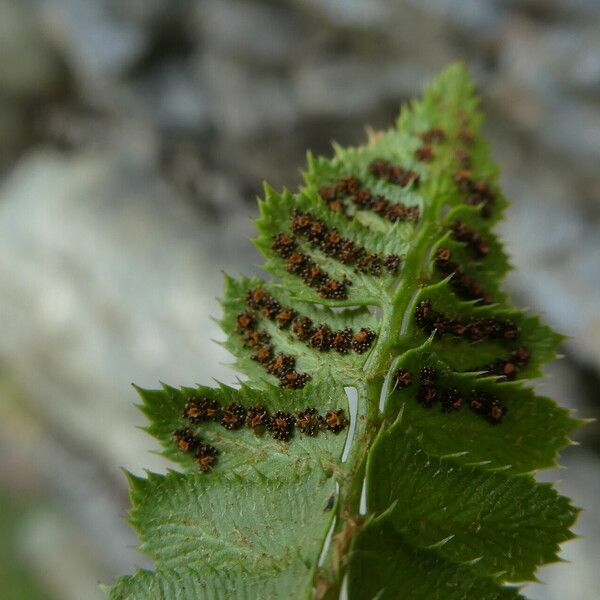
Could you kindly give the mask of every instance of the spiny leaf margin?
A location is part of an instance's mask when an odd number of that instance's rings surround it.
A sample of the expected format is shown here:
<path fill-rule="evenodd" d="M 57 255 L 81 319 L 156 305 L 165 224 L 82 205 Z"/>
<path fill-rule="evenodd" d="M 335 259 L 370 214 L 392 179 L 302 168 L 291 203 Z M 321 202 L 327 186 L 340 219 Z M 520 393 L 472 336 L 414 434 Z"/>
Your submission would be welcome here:
<path fill-rule="evenodd" d="M 540 365 L 552 359 L 562 338 L 533 318 L 511 307 L 499 283 L 511 265 L 492 229 L 508 203 L 497 187 L 498 170 L 478 132 L 483 121 L 474 89 L 464 65 L 453 65 L 426 89 L 423 100 L 403 109 L 395 129 L 372 136 L 367 146 L 347 149 L 337 147 L 333 159 L 310 157 L 305 186 L 298 195 L 265 188 L 265 200 L 260 203 L 257 246 L 266 258 L 265 269 L 277 279 L 267 285 L 292 307 L 335 324 L 346 318 L 337 314 L 344 307 L 360 307 L 357 313 L 377 331 L 377 344 L 362 357 L 336 357 L 326 369 L 314 352 L 271 327 L 270 332 L 285 349 L 297 351 L 300 363 L 314 378 L 300 393 L 276 389 L 276 380 L 259 369 L 233 329 L 235 313 L 244 308 L 244 294 L 259 281 L 227 279 L 222 326 L 228 336 L 226 345 L 237 358 L 236 368 L 251 378 L 239 392 L 241 398 L 267 396 L 274 406 L 290 406 L 289 398 L 316 395 L 334 380 L 332 398 L 344 398 L 343 385 L 358 389 L 357 431 L 347 463 L 340 463 L 341 443 L 307 441 L 274 453 L 290 460 L 262 460 L 249 470 L 233 457 L 249 452 L 215 429 L 206 433 L 227 444 L 231 456 L 222 463 L 232 468 L 205 478 L 192 472 L 194 466 L 173 447 L 168 435 L 190 390 L 143 391 L 143 409 L 150 419 L 149 432 L 159 438 L 168 456 L 181 464 L 186 475 L 168 474 L 163 481 L 167 486 L 182 481 L 220 488 L 238 485 L 240 490 L 259 481 L 284 488 L 299 477 L 318 477 L 327 491 L 334 489 L 335 510 L 324 518 L 317 506 L 326 497 L 307 488 L 304 495 L 323 537 L 332 522 L 336 522 L 332 547 L 316 576 L 317 554 L 293 564 L 282 576 L 272 569 L 265 575 L 244 572 L 243 565 L 229 564 L 230 576 L 220 575 L 219 552 L 202 554 L 201 567 L 193 564 L 203 550 L 193 547 L 185 565 L 175 558 L 166 565 L 156 546 L 144 546 L 156 560 L 157 570 L 122 579 L 107 592 L 111 598 L 173 597 L 250 598 L 308 597 L 316 590 L 317 597 L 334 597 L 347 571 L 349 597 L 477 598 L 488 599 L 520 597 L 518 588 L 502 586 L 502 582 L 532 579 L 536 566 L 555 559 L 558 544 L 569 538 L 576 511 L 553 491 L 534 482 L 527 473 L 554 466 L 558 450 L 569 443 L 569 436 L 579 423 L 547 398 L 538 398 L 523 380 L 540 375 Z M 398 485 L 412 474 L 426 479 L 432 463 L 449 476 L 434 485 L 440 499 L 457 487 L 454 478 L 490 482 L 516 496 L 515 511 L 529 494 L 545 497 L 549 510 L 539 526 L 552 537 L 543 550 L 528 550 L 515 536 L 510 552 L 522 557 L 521 563 L 490 553 L 476 559 L 452 551 L 452 540 L 436 540 L 432 530 L 415 531 L 399 507 Z M 322 254 L 303 246 L 334 277 L 352 276 L 354 283 L 346 299 L 324 299 L 288 273 L 270 247 L 272 235 L 284 229 L 293 209 L 307 210 L 372 252 L 405 253 L 405 259 L 398 279 L 357 274 Z M 412 316 L 418 301 L 433 300 L 438 310 L 480 318 L 501 315 L 516 322 L 534 357 L 517 382 L 497 382 L 490 378 L 479 379 L 473 358 L 498 358 L 502 344 L 484 342 L 471 349 L 463 342 L 421 331 Z M 417 405 L 415 388 L 400 391 L 389 384 L 392 371 L 401 366 L 417 369 L 426 360 L 460 388 L 476 387 L 505 396 L 510 410 L 504 424 L 495 427 L 469 412 L 435 416 Z M 390 223 L 359 211 L 349 223 L 326 211 L 319 196 L 319 187 L 351 172 L 393 201 L 420 208 L 420 223 Z M 420 144 L 418 134 L 433 128 L 443 128 L 452 140 L 464 126 L 474 135 L 469 149 L 473 176 L 488 183 L 496 195 L 495 207 L 484 224 L 480 218 L 480 207 L 465 205 L 453 179 L 457 163 L 455 142 L 443 144 L 432 164 L 418 164 L 413 157 Z M 451 278 L 438 278 L 432 258 L 434 250 L 443 245 L 451 248 L 493 295 L 495 304 L 483 307 L 455 296 Z M 133 494 L 133 520 L 144 540 L 152 527 L 158 540 L 167 527 L 179 527 L 200 500 L 190 489 L 168 515 L 161 513 L 149 522 L 140 518 L 146 497 Z M 371 177 L 366 165 L 377 158 L 400 161 L 419 173 L 420 188 L 401 190 Z M 468 260 L 464 246 L 449 238 L 448 229 L 455 218 L 475 226 L 488 239 L 491 250 L 485 262 Z M 387 496 L 379 486 L 390 452 L 383 440 L 395 450 L 404 449 L 405 466 L 389 484 Z M 354 491 L 365 473 L 366 460 L 367 517 L 359 516 Z M 159 492 L 143 487 L 159 480 L 151 474 L 145 484 L 133 479 L 134 488 L 144 489 L 150 505 Z M 372 305 L 382 310 L 380 324 L 365 316 Z M 238 391 L 222 387 L 215 392 L 232 399 Z M 475 528 L 471 529 L 473 545 L 482 542 Z M 510 449 L 521 439 L 522 457 Z M 302 545 L 302 524 L 295 537 L 297 547 Z M 383 413 L 376 409 L 383 388 Z M 544 430 L 553 432 L 544 444 L 541 436 Z M 288 472 L 277 472 L 284 465 L 297 465 Z M 476 524 L 477 514 L 460 516 Z M 531 430 L 531 446 L 522 442 Z M 532 515 L 523 515 L 525 529 Z"/>

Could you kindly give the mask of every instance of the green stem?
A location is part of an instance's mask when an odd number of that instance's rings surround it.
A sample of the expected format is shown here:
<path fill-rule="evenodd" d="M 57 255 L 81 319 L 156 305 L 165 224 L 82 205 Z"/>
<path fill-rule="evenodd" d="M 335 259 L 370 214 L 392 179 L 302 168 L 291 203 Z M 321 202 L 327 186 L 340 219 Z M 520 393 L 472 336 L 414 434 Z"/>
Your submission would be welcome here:
<path fill-rule="evenodd" d="M 320 570 L 319 576 L 328 581 L 327 589 L 320 597 L 324 600 L 337 600 L 346 570 L 347 557 L 355 531 L 364 519 L 360 514 L 360 502 L 365 479 L 368 451 L 384 423 L 383 415 L 379 409 L 380 399 L 386 375 L 395 357 L 406 349 L 409 340 L 402 340 L 401 331 L 403 321 L 414 293 L 419 287 L 423 269 L 437 229 L 435 218 L 438 208 L 434 202 L 423 216 L 424 224 L 417 238 L 415 245 L 407 257 L 402 272 L 402 280 L 392 294 L 390 299 L 384 298 L 377 301 L 383 312 L 382 321 L 377 342 L 366 362 L 363 381 L 357 385 L 357 410 L 354 435 L 344 470 L 344 474 L 339 482 L 340 487 L 337 520 L 327 562 Z"/>

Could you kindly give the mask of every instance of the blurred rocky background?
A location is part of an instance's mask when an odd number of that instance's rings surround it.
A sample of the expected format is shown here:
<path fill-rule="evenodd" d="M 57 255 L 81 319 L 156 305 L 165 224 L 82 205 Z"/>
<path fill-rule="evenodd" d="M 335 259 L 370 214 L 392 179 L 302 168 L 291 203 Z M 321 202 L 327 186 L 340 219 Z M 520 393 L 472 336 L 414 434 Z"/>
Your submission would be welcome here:
<path fill-rule="evenodd" d="M 0 0 L 0 529 L 0 576 L 3 599 L 97 599 L 97 584 L 146 563 L 134 550 L 135 538 L 124 519 L 128 504 L 126 480 L 119 468 L 164 470 L 151 439 L 136 427 L 144 424 L 130 382 L 152 387 L 160 380 L 175 384 L 235 380 L 225 353 L 208 339 L 221 337 L 210 315 L 219 315 L 220 271 L 252 273 L 260 261 L 247 242 L 263 178 L 274 186 L 296 187 L 307 149 L 328 154 L 332 139 L 346 145 L 364 140 L 364 125 L 387 128 L 404 102 L 451 60 L 466 59 L 482 90 L 494 154 L 504 169 L 503 184 L 514 201 L 502 230 L 518 271 L 509 278 L 510 289 L 521 304 L 541 311 L 555 327 L 571 336 L 564 346 L 565 359 L 552 366 L 540 389 L 588 417 L 600 415 L 600 3 L 594 0 L 403 0 Z M 590 600 L 600 586 L 599 428 L 590 424 L 578 437 L 581 447 L 566 450 L 560 488 L 586 509 L 576 531 L 585 538 L 567 545 L 562 556 L 574 562 L 544 569 L 539 577 L 548 583 L 527 588 L 533 599 Z"/>

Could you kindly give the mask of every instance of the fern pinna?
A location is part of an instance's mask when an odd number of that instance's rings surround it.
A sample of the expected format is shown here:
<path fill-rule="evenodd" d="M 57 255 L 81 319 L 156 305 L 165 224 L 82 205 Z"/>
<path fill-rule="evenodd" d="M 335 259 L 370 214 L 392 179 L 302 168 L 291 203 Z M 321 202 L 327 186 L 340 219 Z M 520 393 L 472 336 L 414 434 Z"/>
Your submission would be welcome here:
<path fill-rule="evenodd" d="M 482 118 L 466 68 L 454 64 L 426 89 L 423 100 L 404 108 L 394 129 L 371 135 L 365 147 L 336 149 L 333 159 L 309 157 L 304 187 L 296 194 L 266 187 L 258 221 L 258 245 L 272 279 L 227 278 L 221 323 L 237 368 L 247 379 L 238 389 L 225 386 L 140 391 L 150 433 L 162 443 L 165 455 L 180 465 L 181 471 L 131 478 L 132 522 L 157 569 L 121 578 L 105 591 L 110 599 L 139 598 L 338 598 L 344 587 L 349 598 L 488 599 L 521 598 L 518 583 L 534 580 L 537 566 L 557 560 L 559 545 L 570 538 L 576 510 L 548 484 L 535 483 L 532 472 L 555 466 L 557 454 L 579 422 L 548 398 L 537 396 L 527 381 L 540 375 L 540 366 L 553 358 L 561 338 L 533 316 L 511 306 L 500 284 L 510 265 L 492 229 L 508 203 L 497 186 L 497 171 L 479 134 Z"/>

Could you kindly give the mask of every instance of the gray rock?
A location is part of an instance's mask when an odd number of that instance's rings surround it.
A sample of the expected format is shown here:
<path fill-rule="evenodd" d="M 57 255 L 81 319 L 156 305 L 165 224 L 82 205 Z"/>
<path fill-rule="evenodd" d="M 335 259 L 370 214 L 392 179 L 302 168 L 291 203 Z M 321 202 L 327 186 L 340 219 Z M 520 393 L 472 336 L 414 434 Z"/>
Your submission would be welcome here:
<path fill-rule="evenodd" d="M 222 56 L 228 56 L 252 66 L 285 66 L 297 61 L 302 55 L 304 49 L 313 35 L 306 20 L 299 14 L 286 9 L 284 5 L 270 4 L 249 0 L 231 0 L 227 2 L 216 0 L 203 0 L 197 4 L 197 22 L 204 41 L 211 51 Z"/>
<path fill-rule="evenodd" d="M 388 25 L 391 20 L 398 14 L 398 6 L 388 0 L 347 0 L 343 2 L 339 0 L 291 0 L 291 3 L 296 4 L 301 9 L 308 7 L 317 14 L 320 19 L 327 16 L 330 25 L 337 27 L 351 26 L 357 28 L 375 28 Z"/>
<path fill-rule="evenodd" d="M 285 79 L 277 76 L 267 75 L 246 68 L 237 61 L 207 54 L 199 65 L 203 77 L 207 83 L 210 106 L 214 124 L 221 135 L 234 139 L 257 137 L 265 132 L 276 131 L 281 135 L 289 132 L 294 123 L 298 113 L 294 96 Z"/>
<path fill-rule="evenodd" d="M 171 61 L 160 65 L 135 85 L 135 115 L 144 116 L 150 126 L 171 133 L 180 131 L 185 132 L 194 131 L 203 132 L 209 124 L 210 115 L 207 97 L 202 88 L 201 82 L 197 81 L 192 71 L 188 66 L 177 61 Z"/>
<path fill-rule="evenodd" d="M 156 386 L 159 380 L 177 384 L 209 383 L 212 377 L 232 382 L 233 373 L 219 363 L 228 360 L 225 352 L 207 339 L 222 337 L 211 317 L 220 313 L 214 296 L 221 290 L 220 275 L 209 257 L 219 255 L 219 267 L 225 267 L 235 245 L 228 248 L 229 237 L 211 232 L 199 215 L 185 205 L 148 170 L 119 154 L 69 159 L 43 152 L 26 160 L 0 190 L 0 235 L 1 241 L 0 284 L 5 331 L 0 342 L 0 357 L 35 405 L 50 422 L 58 422 L 116 468 L 120 463 L 132 469 L 159 464 L 146 453 L 153 445 L 149 437 L 133 428 L 145 421 L 133 405 L 137 400 L 129 385 L 132 380 L 142 386 Z"/>
<path fill-rule="evenodd" d="M 48 30 L 53 32 L 57 41 L 65 50 L 65 56 L 70 66 L 77 74 L 81 84 L 87 84 L 94 89 L 98 88 L 97 78 L 115 78 L 136 60 L 144 48 L 146 37 L 145 32 L 132 21 L 126 22 L 112 14 L 106 0 L 92 0 L 84 2 L 77 0 L 38 0 L 40 4 L 41 18 Z"/>
<path fill-rule="evenodd" d="M 417 87 L 423 76 L 420 68 L 398 65 L 393 61 L 379 57 L 366 58 L 356 57 L 327 60 L 322 59 L 316 63 L 302 63 L 298 68 L 293 78 L 294 95 L 304 115 L 313 117 L 316 115 L 342 118 L 372 111 L 387 101 L 404 97 Z"/>
<path fill-rule="evenodd" d="M 564 176 L 559 163 L 553 169 L 549 168 L 552 163 L 534 163 L 527 159 L 528 148 L 520 150 L 512 145 L 499 147 L 504 170 L 503 179 L 507 194 L 514 201 L 507 213 L 507 219 L 499 227 L 517 269 L 508 276 L 508 286 L 519 295 L 523 303 L 534 310 L 542 312 L 555 328 L 570 336 L 567 346 L 583 363 L 600 364 L 600 319 L 597 308 L 600 297 L 600 282 L 596 275 L 598 268 L 598 232 L 600 228 L 600 214 L 588 211 L 585 203 L 571 200 L 571 180 Z"/>
<path fill-rule="evenodd" d="M 62 74 L 57 53 L 45 37 L 27 5 L 17 0 L 0 0 L 0 89 L 4 97 L 8 96 L 21 101 L 28 101 L 48 94 L 54 89 Z"/>

